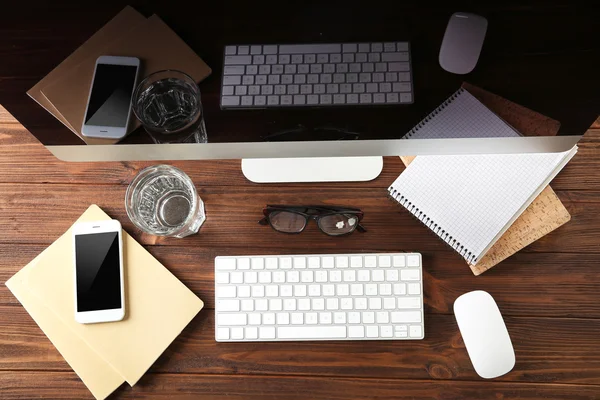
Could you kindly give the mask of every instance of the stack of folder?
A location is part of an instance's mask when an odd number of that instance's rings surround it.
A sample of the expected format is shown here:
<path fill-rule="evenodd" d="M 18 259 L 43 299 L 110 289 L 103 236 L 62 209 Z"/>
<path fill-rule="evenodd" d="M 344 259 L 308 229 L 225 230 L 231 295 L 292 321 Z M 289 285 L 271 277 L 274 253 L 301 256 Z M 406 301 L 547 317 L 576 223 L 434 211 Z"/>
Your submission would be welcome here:
<path fill-rule="evenodd" d="M 72 236 L 70 229 L 5 283 L 96 398 L 104 399 L 124 382 L 134 385 L 203 307 L 203 302 L 128 234 L 123 231 L 123 256 L 125 268 L 126 315 L 124 321 L 84 325 L 76 322 L 74 316 L 74 277 Z M 97 205 L 91 205 L 78 221 L 93 221 L 111 219 Z"/>
<path fill-rule="evenodd" d="M 98 57 L 104 55 L 138 57 L 141 62 L 140 79 L 156 71 L 167 69 L 173 69 L 185 72 L 198 83 L 210 75 L 211 70 L 191 48 L 156 15 L 147 18 L 129 6 L 118 14 L 38 83 L 26 93 L 85 142 L 89 144 L 108 144 L 117 143 L 117 139 L 102 139 L 85 137 L 81 134 L 81 130 L 96 61 Z M 140 126 L 137 120 L 130 124 L 130 132 Z"/>

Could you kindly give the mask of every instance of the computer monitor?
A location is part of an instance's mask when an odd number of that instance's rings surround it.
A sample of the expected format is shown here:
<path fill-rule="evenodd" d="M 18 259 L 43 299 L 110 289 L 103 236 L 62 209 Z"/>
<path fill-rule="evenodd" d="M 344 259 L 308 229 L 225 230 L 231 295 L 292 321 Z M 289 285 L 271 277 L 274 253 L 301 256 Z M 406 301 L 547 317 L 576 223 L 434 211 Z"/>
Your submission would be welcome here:
<path fill-rule="evenodd" d="M 62 160 L 75 161 L 210 159 L 224 158 L 245 159 L 333 158 L 441 154 L 539 152 L 565 151 L 572 147 L 600 114 L 600 75 L 596 72 L 600 59 L 600 49 L 591 13 L 580 12 L 558 13 L 549 6 L 511 8 L 481 5 L 472 11 L 485 16 L 490 23 L 477 67 L 467 75 L 452 74 L 440 67 L 438 57 L 444 30 L 454 9 L 397 5 L 386 12 L 368 8 L 358 16 L 354 9 L 322 4 L 316 9 L 302 7 L 292 12 L 253 6 L 226 16 L 219 9 L 203 8 L 202 13 L 177 13 L 166 5 L 153 10 L 213 69 L 212 75 L 200 83 L 208 140 L 207 144 L 153 144 L 142 128 L 138 129 L 116 145 L 88 145 L 29 99 L 22 99 L 11 108 L 10 101 L 2 103 L 55 155 Z M 275 108 L 263 110 L 221 110 L 220 103 L 224 48 L 230 44 L 387 42 L 410 41 L 414 100 L 413 104 L 300 108 Z M 430 139 L 405 140 L 401 138 L 459 89 L 465 82 L 543 115 L 561 125 L 556 136 L 505 138 Z M 282 166 L 273 161 L 262 161 L 262 169 L 280 170 Z M 273 141 L 273 133 L 292 131 Z M 371 159 L 368 169 L 375 170 L 378 164 Z M 333 164 L 315 167 L 316 173 Z M 520 107 L 513 112 L 528 113 Z"/>

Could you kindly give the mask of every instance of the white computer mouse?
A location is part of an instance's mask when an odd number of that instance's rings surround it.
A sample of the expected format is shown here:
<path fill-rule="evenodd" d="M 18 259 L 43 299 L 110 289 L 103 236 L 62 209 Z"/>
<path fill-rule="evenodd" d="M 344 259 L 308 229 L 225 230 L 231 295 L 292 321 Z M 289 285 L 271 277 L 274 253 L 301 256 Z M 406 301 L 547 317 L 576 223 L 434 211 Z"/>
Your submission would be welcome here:
<path fill-rule="evenodd" d="M 492 296 L 484 291 L 473 291 L 459 296 L 454 303 L 454 313 L 469 356 L 475 370 L 480 377 L 488 379 L 498 377 L 511 371 L 515 364 L 515 355 L 510 337 L 498 307 Z"/>
<path fill-rule="evenodd" d="M 457 74 L 466 74 L 472 71 L 477 64 L 487 30 L 487 19 L 481 16 L 475 14 L 458 12 L 451 16 L 446 29 L 440 50 L 439 57 L 439 62 L 442 68 L 449 72 Z"/>

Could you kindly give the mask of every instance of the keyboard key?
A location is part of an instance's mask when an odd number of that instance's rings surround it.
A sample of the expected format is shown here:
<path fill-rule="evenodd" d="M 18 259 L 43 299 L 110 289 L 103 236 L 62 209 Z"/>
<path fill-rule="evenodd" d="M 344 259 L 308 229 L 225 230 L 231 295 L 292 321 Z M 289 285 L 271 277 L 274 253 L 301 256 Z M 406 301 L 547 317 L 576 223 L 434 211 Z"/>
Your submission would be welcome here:
<path fill-rule="evenodd" d="M 294 285 L 294 296 L 298 297 L 302 297 L 307 296 L 307 286 L 305 285 Z"/>
<path fill-rule="evenodd" d="M 399 101 L 399 97 L 397 93 L 387 93 L 386 96 L 386 102 L 389 103 L 398 103 Z"/>
<path fill-rule="evenodd" d="M 408 42 L 398 42 L 396 43 L 397 47 L 397 51 L 408 51 Z"/>
<path fill-rule="evenodd" d="M 368 56 L 368 61 L 371 62 L 379 62 L 381 59 L 381 55 L 378 53 L 369 53 Z"/>
<path fill-rule="evenodd" d="M 268 300 L 264 299 L 259 299 L 255 300 L 255 307 L 256 311 L 267 311 L 268 309 Z"/>
<path fill-rule="evenodd" d="M 404 281 L 418 281 L 420 278 L 420 274 L 418 269 L 403 269 L 405 270 L 401 270 L 401 280 Z"/>
<path fill-rule="evenodd" d="M 379 266 L 382 267 L 390 267 L 391 265 L 391 257 L 388 255 L 382 255 L 384 256 L 379 256 Z"/>
<path fill-rule="evenodd" d="M 232 86 L 224 86 L 222 90 L 222 94 L 225 95 L 233 95 L 234 93 L 234 89 L 236 89 Z"/>
<path fill-rule="evenodd" d="M 234 313 L 228 313 L 226 314 L 218 314 L 218 325 L 223 326 L 232 326 L 247 325 L 247 315 L 242 313 L 232 314 Z"/>
<path fill-rule="evenodd" d="M 364 326 L 349 326 L 348 329 L 348 337 L 353 338 L 360 338 L 365 337 L 365 330 Z"/>
<path fill-rule="evenodd" d="M 259 327 L 259 338 L 262 339 L 274 339 L 276 335 L 275 327 Z"/>
<path fill-rule="evenodd" d="M 384 338 L 390 338 L 394 335 L 393 334 L 392 326 L 386 325 L 380 327 L 381 337 Z"/>
<path fill-rule="evenodd" d="M 361 298 L 355 298 L 355 308 L 358 310 L 366 310 L 367 308 L 367 299 L 363 297 L 359 297 Z"/>
<path fill-rule="evenodd" d="M 420 265 L 420 256 L 418 255 L 408 255 L 407 258 L 407 266 L 410 267 L 419 267 Z"/>
<path fill-rule="evenodd" d="M 267 55 L 266 58 L 266 64 L 273 65 L 273 64 L 277 64 L 278 60 L 278 59 L 277 55 Z"/>
<path fill-rule="evenodd" d="M 405 256 L 401 255 L 399 256 L 393 256 L 393 266 L 396 267 L 405 267 L 406 265 Z"/>
<path fill-rule="evenodd" d="M 383 270 L 375 269 L 372 272 L 372 281 L 376 282 L 380 282 L 384 281 L 384 272 Z"/>
<path fill-rule="evenodd" d="M 366 284 L 365 287 L 365 294 L 368 296 L 377 296 L 378 292 L 378 285 L 376 284 Z"/>
<path fill-rule="evenodd" d="M 250 286 L 249 286 L 243 285 L 245 286 L 238 286 L 237 291 L 237 297 L 244 298 L 250 297 L 250 293 L 251 291 Z"/>
<path fill-rule="evenodd" d="M 347 53 L 342 55 L 342 61 L 345 63 L 352 63 L 355 61 L 354 54 L 350 53 Z"/>
<path fill-rule="evenodd" d="M 276 317 L 277 323 L 277 325 L 289 325 L 290 323 L 290 317 L 289 313 L 277 313 Z"/>
<path fill-rule="evenodd" d="M 243 66 L 226 66 L 223 71 L 224 75 L 243 75 L 245 70 L 245 67 Z"/>
<path fill-rule="evenodd" d="M 229 283 L 229 274 L 227 273 L 216 273 L 215 276 L 216 283 L 222 284 L 226 284 Z"/>
<path fill-rule="evenodd" d="M 252 56 L 248 55 L 239 55 L 235 56 L 231 55 L 232 56 L 226 56 L 224 62 L 225 65 L 245 65 L 252 64 Z"/>
<path fill-rule="evenodd" d="M 280 296 L 283 297 L 289 297 L 293 296 L 293 286 L 291 285 L 281 285 L 280 288 Z"/>
<path fill-rule="evenodd" d="M 343 310 L 349 310 L 353 308 L 353 299 L 348 297 L 345 297 L 341 299 L 341 303 L 340 308 Z"/>
<path fill-rule="evenodd" d="M 346 282 L 352 282 L 356 281 L 356 271 L 354 270 L 347 270 L 343 271 L 343 281 Z"/>
<path fill-rule="evenodd" d="M 396 82 L 395 84 L 394 82 L 392 87 L 394 92 L 408 92 L 411 90 L 411 86 L 410 83 L 402 82 Z"/>
<path fill-rule="evenodd" d="M 393 284 L 393 291 L 394 295 L 405 295 L 406 293 L 406 284 L 404 283 L 400 283 L 396 284 Z"/>
<path fill-rule="evenodd" d="M 378 92 L 378 84 L 376 83 L 369 83 L 366 85 L 366 89 L 367 93 L 374 93 Z"/>
<path fill-rule="evenodd" d="M 217 339 L 224 340 L 228 340 L 230 337 L 230 332 L 229 328 L 218 328 L 217 331 Z"/>
<path fill-rule="evenodd" d="M 398 281 L 399 277 L 398 270 L 392 270 L 386 270 L 385 273 L 385 280 L 388 281 L 393 282 Z"/>
<path fill-rule="evenodd" d="M 219 286 L 217 290 L 217 297 L 222 298 L 235 298 L 236 296 L 236 286 Z"/>
<path fill-rule="evenodd" d="M 383 46 L 385 52 L 392 52 L 396 51 L 396 44 L 392 42 L 385 42 Z"/>
<path fill-rule="evenodd" d="M 319 313 L 319 323 L 322 324 L 331 324 L 332 322 L 332 316 L 331 312 L 323 312 Z"/>
<path fill-rule="evenodd" d="M 284 299 L 283 309 L 287 311 L 295 311 L 296 309 L 296 299 L 292 299 Z"/>
<path fill-rule="evenodd" d="M 306 45 L 279 45 L 279 54 L 307 54 L 313 53 L 317 54 L 326 53 L 341 53 L 341 44 L 308 44 Z"/>
<path fill-rule="evenodd" d="M 320 258 L 318 257 L 308 257 L 308 268 L 314 269 L 315 268 L 319 268 L 320 266 Z"/>
<path fill-rule="evenodd" d="M 366 337 L 371 338 L 375 338 L 379 337 L 379 327 L 377 326 L 367 326 L 366 329 Z"/>
<path fill-rule="evenodd" d="M 226 46 L 225 49 L 225 54 L 228 55 L 235 55 L 236 53 L 237 47 L 235 46 Z"/>
<path fill-rule="evenodd" d="M 363 257 L 361 256 L 351 256 L 350 259 L 350 266 L 353 268 L 357 268 L 362 267 Z"/>
<path fill-rule="evenodd" d="M 365 91 L 365 84 L 363 83 L 354 83 L 356 84 L 352 85 L 352 92 L 357 93 L 364 93 Z"/>
<path fill-rule="evenodd" d="M 383 44 L 381 43 L 373 43 L 371 46 L 371 51 L 374 52 L 382 52 L 383 50 Z"/>
<path fill-rule="evenodd" d="M 291 271 L 287 271 L 287 282 L 292 283 L 296 283 L 300 282 L 300 271 L 292 270 Z"/>
<path fill-rule="evenodd" d="M 421 311 L 397 311 L 395 312 L 391 312 L 391 317 L 392 323 L 421 323 Z"/>
<path fill-rule="evenodd" d="M 310 310 L 311 308 L 311 304 L 310 299 L 306 298 L 301 298 L 303 299 L 298 299 L 298 310 L 305 311 Z"/>
<path fill-rule="evenodd" d="M 229 75 L 223 77 L 223 85 L 239 85 L 241 82 L 241 76 L 237 75 Z"/>
<path fill-rule="evenodd" d="M 241 310 L 244 311 L 254 311 L 254 300 L 250 299 L 246 299 L 241 301 Z M 233 310 L 236 311 L 240 311 L 238 310 Z"/>
<path fill-rule="evenodd" d="M 238 300 L 218 300 L 217 303 L 217 309 L 219 312 L 223 312 L 240 311 L 240 301 Z"/>
<path fill-rule="evenodd" d="M 301 282 L 308 283 L 312 283 L 314 280 L 314 276 L 313 271 L 309 270 L 305 271 L 301 271 L 301 277 L 300 275 Z"/>
<path fill-rule="evenodd" d="M 411 325 L 409 329 L 409 333 L 410 337 L 417 338 L 422 337 L 423 335 L 421 326 L 417 325 Z"/>
<path fill-rule="evenodd" d="M 237 86 L 235 89 L 235 95 L 246 95 L 247 91 L 247 86 Z"/>
<path fill-rule="evenodd" d="M 391 310 L 396 308 L 396 302 L 395 298 L 391 297 L 387 297 L 383 299 L 383 308 L 386 309 Z"/>
<path fill-rule="evenodd" d="M 271 272 L 269 271 L 260 271 L 258 275 L 258 282 L 263 283 L 271 283 Z"/>
<path fill-rule="evenodd" d="M 265 287 L 256 285 L 257 286 L 252 286 L 251 291 L 251 293 L 252 297 L 257 298 L 264 297 L 265 295 Z"/>
<path fill-rule="evenodd" d="M 244 273 L 244 283 L 257 283 L 258 281 L 258 275 L 256 271 L 249 271 Z"/>
<path fill-rule="evenodd" d="M 389 62 L 395 62 L 400 61 L 405 62 L 409 60 L 409 57 L 408 52 L 396 52 L 394 53 L 386 53 L 382 54 L 382 61 Z"/>
<path fill-rule="evenodd" d="M 300 64 L 304 62 L 303 57 L 301 54 L 294 54 L 296 55 L 292 55 L 291 60 L 292 64 Z"/>
<path fill-rule="evenodd" d="M 371 47 L 369 43 L 360 43 L 358 46 L 358 51 L 362 53 L 367 53 L 371 51 Z"/>
<path fill-rule="evenodd" d="M 310 325 L 314 325 L 318 323 L 318 314 L 315 312 L 305 313 L 305 323 Z"/>
<path fill-rule="evenodd" d="M 328 256 L 322 258 L 322 267 L 325 268 L 333 268 L 334 266 L 334 257 Z"/>
<path fill-rule="evenodd" d="M 366 282 L 370 281 L 370 271 L 368 270 L 359 270 L 357 274 L 357 280 L 360 282 Z"/>
<path fill-rule="evenodd" d="M 346 322 L 346 313 L 344 312 L 335 312 L 334 315 L 334 323 L 339 324 L 345 324 Z"/>
<path fill-rule="evenodd" d="M 380 284 L 379 287 L 379 291 L 380 295 L 386 296 L 387 295 L 391 295 L 392 293 L 392 285 L 388 283 L 384 284 Z"/>
<path fill-rule="evenodd" d="M 292 268 L 292 261 L 291 257 L 284 257 L 280 259 L 279 260 L 279 265 L 281 269 L 288 269 Z"/>
<path fill-rule="evenodd" d="M 388 63 L 388 71 L 392 72 L 401 71 L 409 71 L 409 63 L 407 62 L 392 62 Z"/>
<path fill-rule="evenodd" d="M 243 334 L 244 328 L 231 328 L 231 339 L 235 340 L 239 340 L 244 338 Z"/>
<path fill-rule="evenodd" d="M 311 309 L 314 310 L 324 310 L 325 308 L 325 303 L 324 299 L 313 299 L 312 301 L 312 305 Z"/>
<path fill-rule="evenodd" d="M 302 105 L 306 104 L 306 96 L 302 94 L 298 95 L 294 95 L 294 99 L 293 100 L 295 105 Z"/>
<path fill-rule="evenodd" d="M 285 271 L 275 271 L 274 273 L 273 271 L 272 278 L 274 283 L 284 283 L 286 279 L 285 275 Z"/>
<path fill-rule="evenodd" d="M 361 321 L 361 317 L 360 319 L 361 313 L 359 312 L 349 312 L 348 315 L 348 323 L 355 324 L 359 324 Z"/>
<path fill-rule="evenodd" d="M 382 299 L 379 297 L 372 297 L 374 298 L 369 298 L 369 309 L 373 309 L 373 310 L 382 308 Z"/>
<path fill-rule="evenodd" d="M 276 320 L 275 317 L 276 319 L 275 313 L 264 313 L 262 316 L 262 323 L 265 325 L 274 325 Z"/>
<path fill-rule="evenodd" d="M 245 335 L 246 339 L 258 339 L 258 328 L 256 327 L 246 327 L 245 330 Z"/>
<path fill-rule="evenodd" d="M 362 63 L 362 71 L 365 72 L 369 73 L 374 72 L 374 63 Z"/>
<path fill-rule="evenodd" d="M 419 295 L 421 292 L 421 288 L 419 283 L 409 283 L 408 286 L 408 294 L 411 295 Z"/>
<path fill-rule="evenodd" d="M 359 82 L 364 83 L 372 82 L 371 81 L 372 75 L 369 73 L 364 72 L 359 74 Z"/>
<path fill-rule="evenodd" d="M 267 297 L 277 297 L 279 294 L 279 286 L 275 285 L 267 285 L 265 290 L 266 296 Z"/>
<path fill-rule="evenodd" d="M 379 311 L 377 312 L 376 313 L 376 319 L 377 323 L 389 323 L 389 312 L 385 311 Z"/>
<path fill-rule="evenodd" d="M 280 75 L 269 75 L 268 78 L 268 84 L 273 85 L 279 84 L 280 82 Z"/>
<path fill-rule="evenodd" d="M 291 316 L 291 324 L 294 325 L 302 325 L 304 322 L 304 314 L 302 313 L 292 313 Z"/>
<path fill-rule="evenodd" d="M 322 286 L 322 295 L 325 296 L 333 296 L 335 295 L 334 286 L 333 284 L 327 284 Z"/>
<path fill-rule="evenodd" d="M 421 308 L 421 301 L 420 297 L 398 297 L 397 300 L 397 308 L 400 309 Z"/>
<path fill-rule="evenodd" d="M 340 93 L 351 93 L 352 91 L 352 85 L 348 83 L 345 83 L 340 85 Z"/>
<path fill-rule="evenodd" d="M 364 291 L 363 284 L 351 284 L 350 287 L 350 291 L 351 295 L 355 296 L 359 296 L 363 295 Z"/>
<path fill-rule="evenodd" d="M 323 68 L 324 73 L 331 74 L 332 74 L 337 71 L 334 64 L 325 64 Z"/>
<path fill-rule="evenodd" d="M 312 297 L 319 296 L 321 295 L 321 289 L 320 291 L 321 286 L 319 285 L 308 285 L 308 295 Z"/>
<path fill-rule="evenodd" d="M 304 62 L 308 64 L 314 64 L 316 61 L 316 54 L 305 54 L 304 57 Z"/>
<path fill-rule="evenodd" d="M 335 310 L 339 309 L 339 299 L 337 298 L 330 298 L 326 299 L 326 309 L 329 310 Z"/>
<path fill-rule="evenodd" d="M 293 327 L 277 327 L 277 336 L 281 339 L 341 339 L 347 337 L 345 326 L 328 326 L 324 327 L 318 326 L 310 326 L 312 327 L 302 326 Z"/>
<path fill-rule="evenodd" d="M 273 95 L 267 97 L 267 104 L 270 105 L 278 105 L 279 103 L 279 96 Z"/>

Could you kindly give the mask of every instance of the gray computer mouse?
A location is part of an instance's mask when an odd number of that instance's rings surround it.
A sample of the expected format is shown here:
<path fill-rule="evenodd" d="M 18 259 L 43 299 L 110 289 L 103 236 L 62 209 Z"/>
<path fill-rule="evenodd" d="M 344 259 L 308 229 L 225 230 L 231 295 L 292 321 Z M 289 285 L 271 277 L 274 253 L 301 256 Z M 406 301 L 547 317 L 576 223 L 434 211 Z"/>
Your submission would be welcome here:
<path fill-rule="evenodd" d="M 487 19 L 476 14 L 457 12 L 452 15 L 448 23 L 439 53 L 439 62 L 442 68 L 449 72 L 457 74 L 466 74 L 472 71 L 477 64 L 487 30 Z"/>

